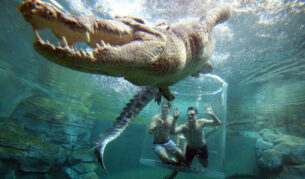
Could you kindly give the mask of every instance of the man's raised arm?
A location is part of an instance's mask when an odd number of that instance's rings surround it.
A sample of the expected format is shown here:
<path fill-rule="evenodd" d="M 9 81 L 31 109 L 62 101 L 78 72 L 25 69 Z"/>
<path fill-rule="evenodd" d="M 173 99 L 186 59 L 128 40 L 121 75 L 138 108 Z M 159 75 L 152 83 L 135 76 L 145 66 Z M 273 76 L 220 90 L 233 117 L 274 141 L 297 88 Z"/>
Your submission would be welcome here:
<path fill-rule="evenodd" d="M 207 105 L 205 105 L 205 111 L 208 115 L 212 117 L 213 121 L 212 119 L 213 122 L 210 123 L 208 122 L 205 123 L 211 124 L 222 125 L 222 123 L 220 119 L 215 115 L 211 107 Z M 210 120 L 205 120 L 208 121 L 212 121 Z"/>
<path fill-rule="evenodd" d="M 170 131 L 170 133 L 174 135 L 179 133 L 182 132 L 182 126 L 177 127 L 177 121 L 180 114 L 179 110 L 177 109 L 179 108 L 175 108 L 174 113 L 174 115 L 172 125 Z"/>

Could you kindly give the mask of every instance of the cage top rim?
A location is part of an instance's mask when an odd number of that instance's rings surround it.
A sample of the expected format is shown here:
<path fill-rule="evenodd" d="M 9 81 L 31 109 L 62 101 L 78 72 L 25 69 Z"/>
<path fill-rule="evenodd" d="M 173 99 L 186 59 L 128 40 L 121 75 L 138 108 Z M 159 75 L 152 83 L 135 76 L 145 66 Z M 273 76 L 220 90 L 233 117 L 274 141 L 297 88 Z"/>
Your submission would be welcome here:
<path fill-rule="evenodd" d="M 187 93 L 179 92 L 179 90 L 173 90 L 173 92 L 175 95 L 184 96 L 188 96 L 192 97 L 192 96 L 196 97 L 199 96 L 203 96 L 214 95 L 222 92 L 228 85 L 223 79 L 216 75 L 212 74 L 200 74 L 200 77 L 199 75 L 198 79 L 202 79 L 206 77 L 211 78 L 217 83 L 220 83 L 218 88 L 211 90 L 202 90 L 198 89 L 195 93 Z"/>

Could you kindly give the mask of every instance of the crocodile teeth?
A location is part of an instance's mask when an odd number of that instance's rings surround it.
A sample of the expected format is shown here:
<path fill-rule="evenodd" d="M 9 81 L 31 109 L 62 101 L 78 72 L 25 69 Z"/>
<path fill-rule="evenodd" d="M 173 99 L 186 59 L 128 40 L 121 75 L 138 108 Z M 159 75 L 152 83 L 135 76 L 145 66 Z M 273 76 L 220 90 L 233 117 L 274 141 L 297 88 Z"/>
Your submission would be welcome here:
<path fill-rule="evenodd" d="M 86 33 L 86 38 L 87 42 L 90 42 L 90 36 L 88 30 Z"/>
<path fill-rule="evenodd" d="M 90 58 L 94 58 L 93 57 L 92 51 L 88 51 L 86 50 L 87 57 L 88 56 L 90 56 Z"/>
<path fill-rule="evenodd" d="M 95 21 L 93 27 L 93 29 L 97 29 L 99 25 L 98 25 L 97 21 Z"/>
<path fill-rule="evenodd" d="M 74 52 L 79 56 L 81 56 L 81 53 L 78 51 Z"/>
<path fill-rule="evenodd" d="M 43 41 L 39 34 L 38 30 L 35 30 L 34 33 L 35 33 L 35 37 L 37 41 Z"/>
<path fill-rule="evenodd" d="M 97 48 L 101 48 L 101 47 L 97 42 L 96 45 Z"/>
<path fill-rule="evenodd" d="M 83 56 L 85 56 L 85 53 L 82 48 L 80 51 L 80 54 Z"/>
<path fill-rule="evenodd" d="M 107 46 L 105 42 L 102 40 L 101 41 L 101 47 L 106 47 Z"/>
<path fill-rule="evenodd" d="M 50 44 L 50 45 L 54 51 L 56 48 L 54 45 Z"/>
<path fill-rule="evenodd" d="M 63 35 L 62 38 L 63 46 L 65 47 L 69 47 L 66 39 Z"/>

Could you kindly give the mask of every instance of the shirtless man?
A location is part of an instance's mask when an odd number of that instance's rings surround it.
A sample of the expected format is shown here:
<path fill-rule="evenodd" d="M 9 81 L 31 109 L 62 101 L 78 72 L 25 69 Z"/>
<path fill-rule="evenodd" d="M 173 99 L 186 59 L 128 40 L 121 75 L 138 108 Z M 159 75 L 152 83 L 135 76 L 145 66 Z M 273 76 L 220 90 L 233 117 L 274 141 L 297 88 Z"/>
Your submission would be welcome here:
<path fill-rule="evenodd" d="M 162 162 L 168 164 L 180 165 L 181 161 L 185 161 L 185 157 L 183 153 L 169 137 L 170 131 L 173 121 L 173 120 L 177 120 L 178 117 L 180 113 L 177 109 L 174 112 L 174 117 L 173 117 L 169 115 L 168 114 L 170 110 L 170 104 L 168 101 L 166 101 L 161 104 L 162 110 L 161 114 L 158 114 L 153 117 L 150 126 L 149 130 L 149 134 L 153 134 L 154 136 L 153 145 L 153 149 Z M 171 160 L 167 153 L 167 152 L 175 156 L 177 162 Z"/>
<path fill-rule="evenodd" d="M 191 165 L 193 159 L 197 154 L 199 160 L 202 165 L 205 169 L 208 165 L 208 154 L 206 141 L 204 135 L 203 127 L 207 126 L 208 125 L 221 125 L 221 121 L 218 118 L 214 113 L 212 109 L 212 108 L 207 105 L 205 107 L 205 111 L 213 120 L 202 119 L 198 119 L 198 113 L 197 109 L 193 107 L 189 107 L 187 111 L 187 114 L 188 122 L 176 128 L 176 124 L 178 117 L 174 118 L 173 120 L 173 124 L 171 128 L 171 134 L 177 134 L 182 133 L 186 139 L 187 144 L 185 153 L 186 161 L 186 165 L 189 166 Z"/>

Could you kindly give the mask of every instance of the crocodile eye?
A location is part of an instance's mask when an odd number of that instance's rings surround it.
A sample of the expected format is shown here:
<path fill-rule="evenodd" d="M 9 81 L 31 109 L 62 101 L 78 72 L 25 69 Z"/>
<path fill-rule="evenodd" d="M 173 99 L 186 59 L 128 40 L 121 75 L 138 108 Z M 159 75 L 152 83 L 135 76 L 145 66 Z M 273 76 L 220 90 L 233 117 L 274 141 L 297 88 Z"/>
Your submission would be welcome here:
<path fill-rule="evenodd" d="M 47 14 L 51 16 L 54 14 L 52 12 L 47 10 Z"/>

